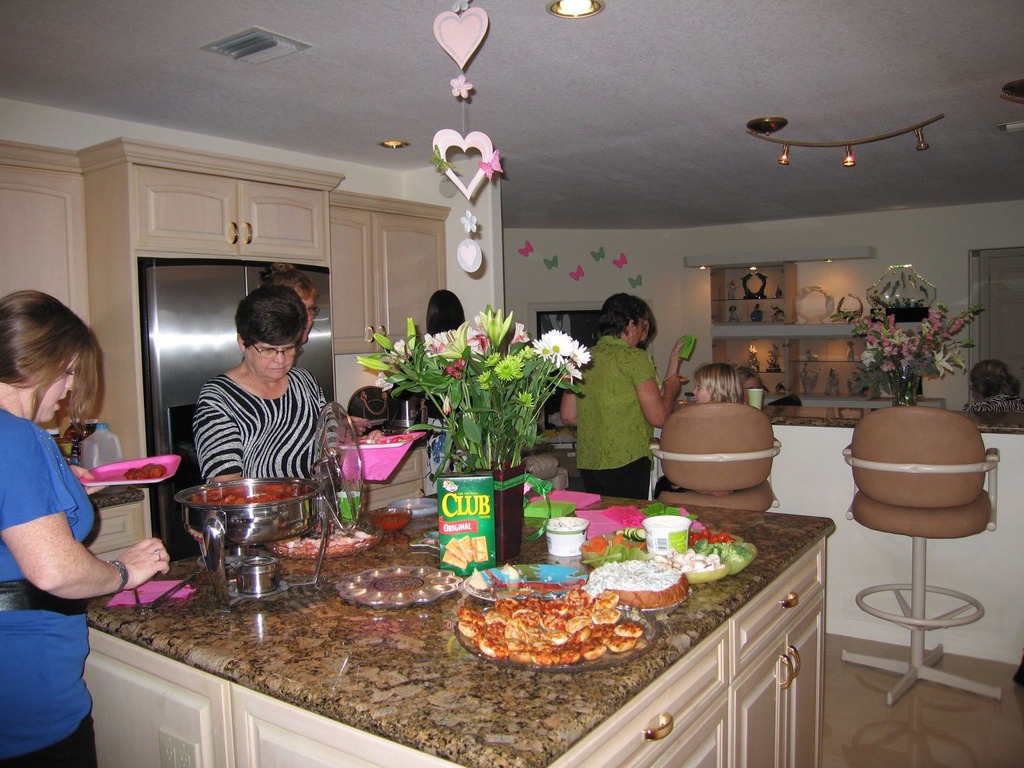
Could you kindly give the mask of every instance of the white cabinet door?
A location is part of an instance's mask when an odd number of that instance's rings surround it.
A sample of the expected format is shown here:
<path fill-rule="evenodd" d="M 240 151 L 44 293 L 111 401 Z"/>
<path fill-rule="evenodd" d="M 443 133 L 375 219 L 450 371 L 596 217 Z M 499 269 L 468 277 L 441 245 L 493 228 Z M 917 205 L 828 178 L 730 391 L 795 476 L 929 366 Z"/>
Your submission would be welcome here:
<path fill-rule="evenodd" d="M 144 166 L 136 167 L 136 244 L 139 249 L 224 256 L 238 256 L 241 233 L 239 220 L 238 183 L 235 179 Z"/>
<path fill-rule="evenodd" d="M 326 265 L 328 261 L 328 195 L 324 191 L 255 182 L 240 182 L 239 241 L 240 252 L 244 257 L 272 259 L 276 261 L 300 262 Z"/>
<path fill-rule="evenodd" d="M 802 768 L 818 765 L 820 758 L 823 664 L 824 546 L 818 545 L 732 619 L 732 653 L 737 674 L 730 690 L 731 761 L 738 767 L 758 768 L 764 766 Z"/>
<path fill-rule="evenodd" d="M 137 248 L 179 254 L 200 254 L 213 256 L 263 258 L 326 265 L 328 249 L 327 195 L 324 191 L 234 179 L 226 177 L 138 165 L 136 171 L 136 192 L 135 235 Z"/>
<path fill-rule="evenodd" d="M 405 338 L 407 329 L 407 318 L 412 317 L 420 334 L 425 333 L 426 311 L 430 296 L 445 284 L 444 223 L 440 221 L 392 214 L 379 214 L 376 218 L 377 257 L 380 298 L 378 317 L 385 327 L 387 335 L 393 340 Z"/>
<path fill-rule="evenodd" d="M 354 768 L 451 768 L 454 764 L 311 713 L 233 684 L 232 691 L 235 746 L 239 768 Z"/>
<path fill-rule="evenodd" d="M 376 332 L 395 340 L 406 337 L 407 318 L 413 317 L 419 333 L 424 333 L 427 304 L 432 293 L 445 285 L 445 248 L 444 221 L 437 218 L 374 210 L 371 202 L 361 203 L 356 195 L 344 198 L 354 205 L 332 205 L 330 214 L 331 236 L 332 329 L 335 354 L 358 354 L 380 351 L 372 338 Z M 386 209 L 400 207 L 380 198 L 370 198 Z"/>
<path fill-rule="evenodd" d="M 730 696 L 731 703 L 729 716 L 732 733 L 732 764 L 739 768 L 782 768 L 785 751 L 784 737 L 786 712 L 778 681 L 781 659 L 785 651 L 785 642 L 781 638 L 776 645 L 767 649 L 751 663 L 746 672 L 733 684 Z"/>
<path fill-rule="evenodd" d="M 0 145 L 0 264 L 1 296 L 17 290 L 32 289 L 46 292 L 63 302 L 85 320 L 89 320 L 87 270 L 85 258 L 84 203 L 84 185 L 80 175 L 6 166 L 2 164 L 4 160 L 4 148 Z"/>
<path fill-rule="evenodd" d="M 133 544 L 150 535 L 151 527 L 148 511 L 149 507 L 147 502 L 135 502 L 97 509 L 97 523 L 91 533 L 91 538 L 85 542 L 92 553 L 105 559 L 113 559 Z"/>
<path fill-rule="evenodd" d="M 331 284 L 333 349 L 336 354 L 370 353 L 374 351 L 373 334 L 377 331 L 376 324 L 377 311 L 376 300 L 377 293 L 373 252 L 373 214 L 367 211 L 332 206 L 330 212 Z"/>
<path fill-rule="evenodd" d="M 806 613 L 787 635 L 787 652 L 799 664 L 787 693 L 787 767 L 792 768 L 802 768 L 819 765 L 821 756 L 822 721 L 820 715 L 823 708 L 824 648 L 824 620 L 823 597 L 819 597 L 815 604 L 810 605 Z"/>
<path fill-rule="evenodd" d="M 230 717 L 230 683 L 92 629 L 89 634 L 91 651 L 86 664 L 85 680 L 92 697 L 99 765 L 112 767 L 161 768 L 160 751 L 161 733 L 193 746 L 199 761 L 190 764 L 210 768 L 230 768 L 235 764 Z"/>

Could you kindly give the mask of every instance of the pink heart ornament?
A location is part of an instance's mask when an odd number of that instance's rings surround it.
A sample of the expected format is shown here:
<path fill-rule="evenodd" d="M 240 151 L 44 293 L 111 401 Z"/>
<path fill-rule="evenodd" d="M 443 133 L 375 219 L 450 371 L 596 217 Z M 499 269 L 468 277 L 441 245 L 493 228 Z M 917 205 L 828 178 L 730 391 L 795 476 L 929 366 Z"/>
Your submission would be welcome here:
<path fill-rule="evenodd" d="M 465 136 L 452 129 L 441 129 L 434 136 L 432 146 L 437 147 L 442 158 L 446 160 L 448 151 L 453 147 L 458 148 L 465 152 L 470 149 L 475 149 L 481 153 L 481 158 L 490 158 L 493 154 L 493 146 L 490 137 L 481 132 L 473 131 Z M 449 178 L 468 200 L 472 199 L 485 179 L 485 172 L 479 168 L 468 185 L 464 185 L 461 180 L 450 167 L 445 172 Z"/>
<path fill-rule="evenodd" d="M 476 241 L 469 239 L 465 239 L 457 246 L 457 261 L 464 271 L 471 273 L 476 272 L 480 267 L 482 263 L 482 251 L 479 245 Z"/>
<path fill-rule="evenodd" d="M 481 8 L 469 8 L 460 15 L 448 11 L 440 13 L 434 20 L 434 36 L 444 51 L 464 70 L 466 64 L 482 43 L 489 25 L 488 14 Z"/>

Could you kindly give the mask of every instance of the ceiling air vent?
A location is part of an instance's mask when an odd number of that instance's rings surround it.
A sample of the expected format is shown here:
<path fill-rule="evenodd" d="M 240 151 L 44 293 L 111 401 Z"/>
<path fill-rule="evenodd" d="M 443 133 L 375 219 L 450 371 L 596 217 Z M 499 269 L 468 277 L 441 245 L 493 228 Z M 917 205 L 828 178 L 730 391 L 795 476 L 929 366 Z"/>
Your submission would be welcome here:
<path fill-rule="evenodd" d="M 309 45 L 257 27 L 256 26 L 205 46 L 202 49 L 251 63 L 260 63 L 309 48 Z"/>

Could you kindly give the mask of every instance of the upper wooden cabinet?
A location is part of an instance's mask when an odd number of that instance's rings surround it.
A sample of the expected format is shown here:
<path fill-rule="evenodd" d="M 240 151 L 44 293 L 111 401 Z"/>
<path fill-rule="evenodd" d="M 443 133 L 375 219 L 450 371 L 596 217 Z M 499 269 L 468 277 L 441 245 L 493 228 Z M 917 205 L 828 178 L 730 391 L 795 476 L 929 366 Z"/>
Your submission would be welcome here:
<path fill-rule="evenodd" d="M 144 166 L 136 168 L 136 244 L 138 249 L 208 254 L 218 256 L 260 257 L 324 264 L 328 262 L 327 191 L 308 189 Z"/>
<path fill-rule="evenodd" d="M 445 249 L 445 224 L 450 208 L 345 192 L 333 192 L 330 196 L 331 279 L 332 289 L 332 328 L 335 354 L 375 352 L 374 333 L 382 333 L 393 339 L 405 337 L 407 318 L 412 317 L 422 333 L 428 301 L 433 292 L 446 286 Z"/>
<path fill-rule="evenodd" d="M 85 214 L 84 187 L 77 156 L 71 152 L 8 142 L 0 142 L 0 279 L 0 296 L 16 290 L 34 289 L 46 292 L 63 302 L 85 320 L 89 320 L 88 285 L 85 251 Z"/>

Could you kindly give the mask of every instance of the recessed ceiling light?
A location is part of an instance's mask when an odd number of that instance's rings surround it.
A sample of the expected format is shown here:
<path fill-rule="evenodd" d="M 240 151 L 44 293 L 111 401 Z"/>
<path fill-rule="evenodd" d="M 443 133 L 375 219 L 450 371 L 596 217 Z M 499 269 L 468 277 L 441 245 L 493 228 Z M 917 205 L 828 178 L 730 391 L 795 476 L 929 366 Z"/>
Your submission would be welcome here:
<path fill-rule="evenodd" d="M 548 5 L 548 11 L 557 17 L 573 19 L 589 17 L 598 14 L 604 7 L 604 3 L 599 0 L 559 0 Z"/>
<path fill-rule="evenodd" d="M 394 139 L 390 140 L 385 140 L 380 142 L 380 146 L 390 149 L 397 149 L 404 148 L 409 146 L 409 142 L 403 140 Z"/>

